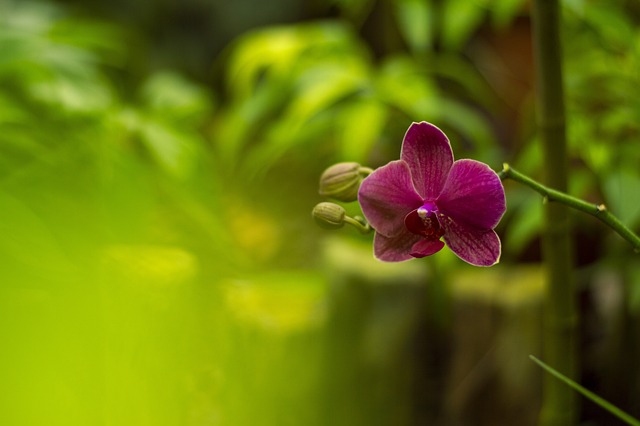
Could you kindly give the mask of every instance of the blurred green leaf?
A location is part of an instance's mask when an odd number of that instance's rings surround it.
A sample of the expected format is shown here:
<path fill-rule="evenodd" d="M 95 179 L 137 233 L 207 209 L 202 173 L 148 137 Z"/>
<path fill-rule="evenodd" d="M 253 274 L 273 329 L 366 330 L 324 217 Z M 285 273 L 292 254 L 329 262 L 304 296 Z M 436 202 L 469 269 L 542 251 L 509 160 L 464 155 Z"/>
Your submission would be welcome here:
<path fill-rule="evenodd" d="M 403 112 L 412 119 L 419 120 L 428 117 L 432 120 L 441 117 L 437 100 L 439 99 L 439 91 L 432 79 L 428 78 L 424 70 L 408 56 L 396 56 L 385 60 L 380 69 L 375 81 L 375 91 L 380 100 Z"/>
<path fill-rule="evenodd" d="M 365 52 L 350 32 L 342 25 L 336 22 L 319 23 L 267 29 L 248 34 L 236 42 L 230 56 L 227 72 L 227 79 L 232 99 L 230 107 L 224 112 L 225 118 L 214 131 L 225 166 L 233 168 L 242 162 L 241 171 L 248 176 L 260 175 L 293 146 L 304 143 L 308 129 L 321 113 L 325 113 L 346 97 L 362 89 L 366 82 L 368 66 Z"/>
<path fill-rule="evenodd" d="M 490 2 L 489 6 L 491 10 L 493 23 L 498 29 L 503 29 L 517 17 L 519 12 L 521 12 L 526 2 L 525 0 L 495 0 Z"/>
<path fill-rule="evenodd" d="M 143 105 L 166 120 L 184 125 L 198 126 L 203 120 L 208 118 L 212 111 L 212 97 L 209 90 L 190 81 L 175 72 L 167 71 L 155 72 L 142 86 L 141 93 Z"/>
<path fill-rule="evenodd" d="M 20 267 L 30 271 L 37 276 L 57 275 L 62 279 L 77 270 L 64 253 L 61 246 L 50 228 L 37 213 L 18 199 L 3 191 L 0 191 L 0 234 L 4 237 L 0 238 L 0 252 L 2 257 L 17 263 Z"/>
<path fill-rule="evenodd" d="M 432 46 L 434 37 L 434 27 L 433 22 L 435 18 L 433 8 L 430 1 L 420 0 L 399 0 L 395 2 L 396 12 L 398 19 L 398 26 L 405 39 L 414 52 L 423 53 Z"/>
<path fill-rule="evenodd" d="M 469 103 L 476 103 L 491 112 L 495 110 L 497 102 L 497 96 L 484 77 L 479 73 L 475 64 L 467 59 L 461 57 L 457 54 L 444 53 L 439 55 L 438 59 L 428 65 L 430 70 L 435 76 L 444 78 L 463 89 L 464 100 Z"/>
<path fill-rule="evenodd" d="M 157 164 L 170 174 L 181 179 L 188 177 L 194 169 L 202 143 L 198 134 L 181 130 L 155 117 L 129 109 L 123 111 L 116 116 L 119 123 L 128 131 L 134 135 L 138 135 L 143 145 Z"/>
<path fill-rule="evenodd" d="M 328 0 L 328 5 L 335 5 L 341 9 L 347 17 L 359 24 L 366 19 L 371 10 L 375 4 L 375 0 Z"/>
<path fill-rule="evenodd" d="M 632 227 L 640 221 L 640 193 L 637 188 L 640 188 L 640 174 L 623 169 L 615 172 L 605 178 L 603 184 L 610 210 L 625 224 Z"/>
<path fill-rule="evenodd" d="M 368 156 L 383 130 L 388 116 L 388 112 L 386 108 L 374 98 L 364 98 L 360 101 L 356 101 L 344 108 L 342 114 L 343 120 L 343 128 L 338 147 L 341 158 L 345 160 L 360 162 L 366 164 Z"/>
<path fill-rule="evenodd" d="M 603 41 L 607 43 L 607 47 L 616 50 L 626 51 L 628 48 L 628 41 L 634 37 L 637 30 L 631 22 L 628 15 L 624 13 L 622 8 L 614 2 L 596 2 L 584 8 L 582 17 L 586 23 L 592 25 L 598 32 Z"/>
<path fill-rule="evenodd" d="M 246 159 L 246 170 L 256 173 L 269 168 L 285 152 L 296 144 L 300 144 L 305 140 L 300 137 L 300 133 L 307 124 L 320 114 L 330 109 L 340 101 L 362 89 L 366 83 L 366 74 L 367 70 L 359 60 L 341 62 L 340 64 L 328 62 L 301 75 L 292 100 L 285 110 L 280 122 L 275 124 L 266 135 L 266 139 L 249 153 Z"/>
<path fill-rule="evenodd" d="M 513 254 L 521 253 L 527 244 L 540 233 L 543 221 L 542 206 L 542 202 L 539 196 L 534 193 L 530 193 L 519 205 L 514 203 L 512 197 L 513 193 L 510 193 L 509 207 L 511 216 L 513 217 L 513 221 L 510 225 L 504 243 L 504 251 Z"/>
<path fill-rule="evenodd" d="M 495 139 L 492 130 L 487 122 L 477 109 L 462 102 L 447 98 L 444 98 L 439 101 L 439 106 L 441 117 L 440 119 L 447 123 L 465 137 L 465 139 L 471 143 L 477 151 L 477 159 L 492 165 L 499 164 L 501 156 L 499 152 L 499 147 L 496 146 Z"/>
<path fill-rule="evenodd" d="M 451 50 L 458 50 L 468 40 L 470 36 L 480 25 L 483 21 L 484 16 L 486 12 L 485 6 L 486 0 L 449 0 L 443 3 L 442 41 L 444 46 Z"/>
<path fill-rule="evenodd" d="M 230 92 L 233 97 L 240 100 L 248 99 L 260 85 L 276 79 L 285 79 L 294 76 L 300 70 L 316 64 L 320 57 L 342 56 L 347 59 L 350 54 L 356 53 L 359 48 L 354 42 L 348 30 L 338 22 L 327 22 L 321 23 L 271 28 L 250 33 L 244 36 L 234 44 L 227 69 L 227 80 Z"/>

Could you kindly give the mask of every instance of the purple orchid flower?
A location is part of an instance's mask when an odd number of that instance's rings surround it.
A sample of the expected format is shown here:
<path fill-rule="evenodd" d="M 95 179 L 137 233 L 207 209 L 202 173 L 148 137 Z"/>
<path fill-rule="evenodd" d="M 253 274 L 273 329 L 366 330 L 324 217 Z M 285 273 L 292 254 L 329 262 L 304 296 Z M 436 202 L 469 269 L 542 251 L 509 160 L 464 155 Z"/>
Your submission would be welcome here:
<path fill-rule="evenodd" d="M 365 217 L 376 231 L 374 239 L 374 254 L 377 259 L 389 262 L 395 262 L 428 256 L 440 251 L 446 245 L 461 259 L 470 264 L 478 266 L 492 266 L 499 261 L 501 250 L 500 240 L 494 229 L 506 210 L 505 193 L 500 179 L 496 173 L 484 163 L 468 159 L 454 161 L 449 140 L 441 130 L 428 122 L 412 123 L 405 135 L 401 151 L 401 158 L 377 169 L 363 181 L 358 194 L 358 199 Z"/>

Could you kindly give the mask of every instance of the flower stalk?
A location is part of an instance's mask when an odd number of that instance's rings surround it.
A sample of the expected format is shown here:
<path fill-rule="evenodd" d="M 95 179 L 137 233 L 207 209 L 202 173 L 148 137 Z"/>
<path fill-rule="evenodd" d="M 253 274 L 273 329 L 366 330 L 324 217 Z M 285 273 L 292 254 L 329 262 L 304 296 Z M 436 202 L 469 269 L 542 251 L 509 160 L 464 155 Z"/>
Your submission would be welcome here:
<path fill-rule="evenodd" d="M 566 192 L 568 187 L 566 130 L 560 35 L 560 13 L 558 0 L 533 0 L 532 5 L 533 41 L 535 66 L 536 114 L 545 167 L 545 184 L 562 192 Z M 547 285 L 544 298 L 543 327 L 543 358 L 571 378 L 575 378 L 577 371 L 577 359 L 576 340 L 578 321 L 573 274 L 573 245 L 570 237 L 571 229 L 568 210 L 558 203 L 546 203 L 544 209 L 545 225 L 542 235 L 542 253 L 547 272 Z M 571 426 L 576 424 L 577 414 L 577 399 L 573 390 L 552 377 L 544 376 L 543 381 L 542 405 L 539 420 L 540 426 Z"/>
<path fill-rule="evenodd" d="M 612 229 L 628 242 L 634 249 L 635 253 L 640 253 L 640 237 L 625 225 L 602 204 L 594 204 L 553 189 L 549 188 L 529 177 L 512 168 L 509 164 L 505 163 L 502 170 L 498 174 L 502 180 L 507 179 L 513 180 L 528 186 L 543 196 L 545 201 L 561 203 L 572 208 L 596 217 Z"/>

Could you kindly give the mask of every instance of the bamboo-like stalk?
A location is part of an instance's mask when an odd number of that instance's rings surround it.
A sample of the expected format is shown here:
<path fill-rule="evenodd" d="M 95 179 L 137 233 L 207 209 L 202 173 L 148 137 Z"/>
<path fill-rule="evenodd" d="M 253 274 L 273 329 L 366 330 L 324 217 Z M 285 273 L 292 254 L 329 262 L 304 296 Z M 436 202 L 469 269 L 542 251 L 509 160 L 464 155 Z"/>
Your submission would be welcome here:
<path fill-rule="evenodd" d="M 544 299 L 543 328 L 543 349 L 544 361 L 571 378 L 576 378 L 576 344 L 577 316 L 572 268 L 573 264 L 573 250 L 570 232 L 569 209 L 559 203 L 546 203 L 544 217 L 545 225 L 542 237 L 543 258 L 547 269 L 547 286 Z M 542 144 L 546 185 L 563 192 L 567 191 L 568 181 L 564 99 L 559 28 L 559 6 L 557 0 L 534 0 L 532 8 L 534 56 L 536 67 L 536 112 L 540 139 Z M 577 399 L 574 390 L 546 374 L 543 379 L 542 405 L 539 421 L 540 426 L 571 426 L 576 423 L 577 411 Z"/>

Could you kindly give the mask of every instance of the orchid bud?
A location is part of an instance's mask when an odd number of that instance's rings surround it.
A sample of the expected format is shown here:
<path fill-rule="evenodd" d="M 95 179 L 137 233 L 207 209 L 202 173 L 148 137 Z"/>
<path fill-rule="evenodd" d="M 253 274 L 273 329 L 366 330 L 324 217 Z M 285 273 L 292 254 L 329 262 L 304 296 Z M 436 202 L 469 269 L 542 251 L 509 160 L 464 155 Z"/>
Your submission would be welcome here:
<path fill-rule="evenodd" d="M 336 229 L 340 228 L 344 225 L 346 213 L 345 209 L 339 205 L 328 202 L 321 202 L 315 206 L 312 212 L 312 215 L 317 224 L 322 227 L 328 229 Z"/>
<path fill-rule="evenodd" d="M 342 162 L 329 167 L 323 172 L 320 178 L 319 192 L 320 194 L 340 201 L 347 202 L 355 201 L 357 198 L 358 191 L 363 178 L 363 169 L 358 163 L 352 162 Z"/>

